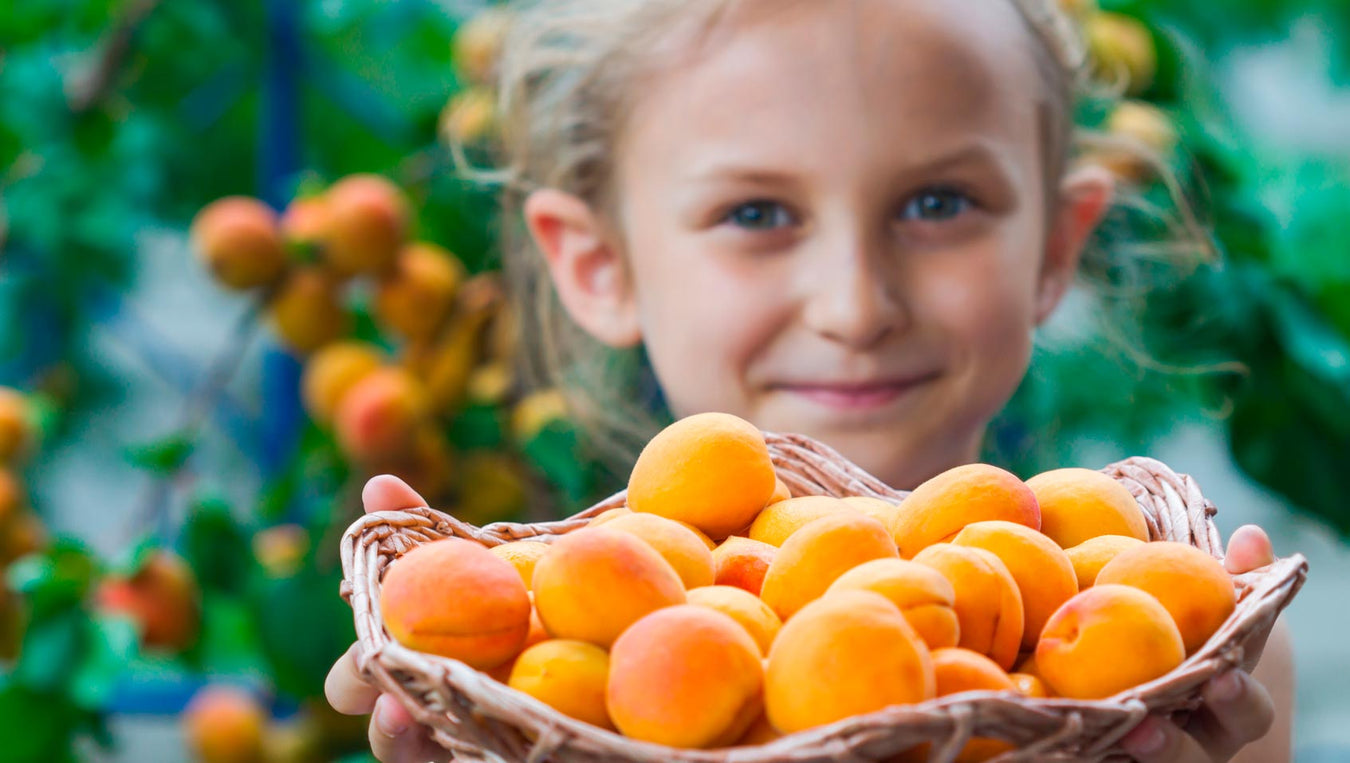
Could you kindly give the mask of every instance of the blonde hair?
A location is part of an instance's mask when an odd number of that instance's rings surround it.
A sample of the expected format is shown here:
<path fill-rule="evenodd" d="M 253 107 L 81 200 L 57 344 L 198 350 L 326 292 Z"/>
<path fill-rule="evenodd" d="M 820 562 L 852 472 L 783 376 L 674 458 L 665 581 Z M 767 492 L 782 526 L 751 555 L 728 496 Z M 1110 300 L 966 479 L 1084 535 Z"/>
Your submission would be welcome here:
<path fill-rule="evenodd" d="M 530 191 L 553 187 L 577 196 L 600 211 L 613 213 L 614 150 L 632 104 L 634 85 L 655 66 L 653 51 L 669 45 L 677 32 L 707 30 L 734 0 L 533 0 L 518 4 L 498 69 L 501 165 L 496 170 L 475 174 L 502 187 L 504 264 L 519 315 L 526 377 L 533 385 L 559 387 L 599 455 L 617 468 L 624 468 L 662 424 L 649 402 L 656 392 L 640 350 L 618 351 L 605 347 L 572 322 L 559 303 L 543 259 L 524 228 L 519 211 Z M 1162 158 L 1141 147 L 1076 129 L 1075 107 L 1083 97 L 1102 98 L 1087 78 L 1087 53 L 1077 26 L 1059 7 L 1057 0 L 1012 0 L 1038 44 L 1037 61 L 1048 92 L 1047 183 L 1054 192 L 1076 159 L 1088 151 L 1109 150 L 1140 155 L 1166 183 L 1172 202 L 1167 209 L 1144 201 L 1142 194 L 1119 196 L 1104 233 L 1097 236 L 1085 255 L 1080 274 L 1098 298 L 1119 310 L 1132 310 L 1147 292 L 1151 278 L 1146 263 L 1196 263 L 1213 251 L 1180 186 Z M 1133 322 L 1105 321 L 1117 344 L 1143 365 L 1151 362 L 1134 335 L 1121 328 Z M 1141 217 L 1158 233 L 1145 242 L 1127 241 L 1120 228 L 1137 225 Z"/>

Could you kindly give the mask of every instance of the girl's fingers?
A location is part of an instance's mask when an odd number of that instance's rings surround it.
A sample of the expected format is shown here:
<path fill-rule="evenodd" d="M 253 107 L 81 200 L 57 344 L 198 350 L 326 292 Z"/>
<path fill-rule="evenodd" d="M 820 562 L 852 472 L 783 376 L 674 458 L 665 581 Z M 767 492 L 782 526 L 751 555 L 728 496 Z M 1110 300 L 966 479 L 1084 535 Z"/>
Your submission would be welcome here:
<path fill-rule="evenodd" d="M 1246 745 L 1263 737 L 1270 730 L 1275 718 L 1275 707 L 1268 691 L 1248 674 L 1240 670 L 1233 670 L 1209 682 L 1204 691 L 1204 705 L 1191 721 L 1191 734 L 1220 759 L 1226 760 Z"/>
<path fill-rule="evenodd" d="M 1236 530 L 1230 538 L 1225 557 L 1225 567 L 1230 574 L 1242 574 L 1271 564 L 1274 560 L 1273 548 L 1267 533 L 1256 525 L 1244 525 Z"/>
<path fill-rule="evenodd" d="M 1150 716 L 1121 740 L 1121 746 L 1139 763 L 1214 763 L 1215 758 L 1206 751 L 1198 741 L 1167 720 L 1154 716 Z"/>
<path fill-rule="evenodd" d="M 1227 761 L 1243 747 L 1265 735 L 1274 721 L 1274 706 L 1269 695 L 1262 686 L 1242 671 L 1234 670 L 1210 682 L 1204 689 L 1205 704 L 1192 719 L 1185 730 L 1166 720 L 1156 717 L 1148 718 L 1122 740 L 1122 748 L 1141 763 L 1181 763 Z"/>
<path fill-rule="evenodd" d="M 330 705 L 340 713 L 351 715 L 362 715 L 372 712 L 380 693 L 376 688 L 365 682 L 357 670 L 355 657 L 357 645 L 353 644 L 343 656 L 332 667 L 325 681 L 325 695 Z"/>
<path fill-rule="evenodd" d="M 362 491 L 362 500 L 366 513 L 374 513 L 382 511 L 392 511 L 427 506 L 427 501 L 402 480 L 395 476 L 386 474 L 373 477 L 367 482 Z"/>
<path fill-rule="evenodd" d="M 430 739 L 425 728 L 417 724 L 407 710 L 390 695 L 381 695 L 375 706 L 368 732 L 372 753 L 381 763 L 433 763 L 450 760 L 448 752 L 433 743 Z"/>

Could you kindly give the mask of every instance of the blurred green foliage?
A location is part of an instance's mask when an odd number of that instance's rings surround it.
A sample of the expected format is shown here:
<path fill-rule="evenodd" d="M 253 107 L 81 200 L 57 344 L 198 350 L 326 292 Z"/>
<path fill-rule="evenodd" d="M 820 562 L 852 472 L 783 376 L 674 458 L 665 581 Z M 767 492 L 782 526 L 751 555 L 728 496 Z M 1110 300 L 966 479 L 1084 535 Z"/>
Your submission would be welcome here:
<path fill-rule="evenodd" d="M 1350 470 L 1345 469 L 1350 448 L 1350 254 L 1350 155 L 1326 155 L 1263 143 L 1237 125 L 1215 90 L 1215 75 L 1207 66 L 1241 47 L 1280 43 L 1298 21 L 1317 25 L 1334 45 L 1325 71 L 1307 71 L 1307 78 L 1346 82 L 1350 73 L 1350 6 L 1339 0 L 1244 0 L 1224 4 L 1221 13 L 1208 0 L 1105 0 L 1101 7 L 1141 18 L 1153 29 L 1160 54 L 1158 78 L 1141 97 L 1163 108 L 1177 123 L 1185 143 L 1179 173 L 1193 180 L 1190 191 L 1212 229 L 1224 261 L 1150 293 L 1143 308 L 1145 322 L 1139 344 L 1151 357 L 1142 365 L 1120 346 L 1098 337 L 1042 348 L 1023 387 L 996 428 L 990 454 L 1026 474 L 1066 463 L 1078 438 L 1114 441 L 1138 451 L 1180 421 L 1202 418 L 1221 422 L 1238 465 L 1252 478 L 1290 500 L 1290 506 L 1319 518 L 1344 536 L 1350 535 Z"/>

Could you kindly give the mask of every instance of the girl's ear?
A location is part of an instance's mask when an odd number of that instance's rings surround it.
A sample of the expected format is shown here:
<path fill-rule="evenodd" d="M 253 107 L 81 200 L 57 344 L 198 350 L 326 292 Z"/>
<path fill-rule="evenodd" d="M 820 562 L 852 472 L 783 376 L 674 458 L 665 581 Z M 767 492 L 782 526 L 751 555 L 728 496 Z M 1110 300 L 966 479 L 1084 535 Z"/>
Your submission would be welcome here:
<path fill-rule="evenodd" d="M 1058 206 L 1047 241 L 1046 250 L 1039 279 L 1036 306 L 1036 324 L 1040 325 L 1047 320 L 1068 290 L 1078 269 L 1087 242 L 1110 208 L 1113 199 L 1115 186 L 1114 176 L 1107 169 L 1097 166 L 1085 166 L 1069 173 L 1061 186 Z"/>
<path fill-rule="evenodd" d="M 546 260 L 554 286 L 565 309 L 580 327 L 604 344 L 617 348 L 636 346 L 642 339 L 631 279 L 622 256 L 599 217 L 587 203 L 578 197 L 555 189 L 541 189 L 530 194 L 523 207 L 525 221 L 533 238 Z"/>

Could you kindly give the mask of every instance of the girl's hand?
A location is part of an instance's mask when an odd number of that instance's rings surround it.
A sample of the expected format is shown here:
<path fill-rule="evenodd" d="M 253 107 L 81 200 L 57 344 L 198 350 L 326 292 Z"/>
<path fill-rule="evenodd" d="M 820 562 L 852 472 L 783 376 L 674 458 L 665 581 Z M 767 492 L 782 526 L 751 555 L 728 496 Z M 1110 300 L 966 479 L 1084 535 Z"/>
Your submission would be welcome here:
<path fill-rule="evenodd" d="M 1122 747 L 1141 763 L 1212 763 L 1231 760 L 1245 746 L 1265 736 L 1275 723 L 1278 714 L 1288 713 L 1290 708 L 1277 708 L 1270 691 L 1249 674 L 1259 660 L 1266 644 L 1260 642 L 1249 646 L 1242 671 L 1236 669 L 1215 678 L 1204 689 L 1204 704 L 1183 727 L 1157 716 L 1149 717 L 1122 740 Z M 1257 527 L 1249 525 L 1238 529 L 1230 539 L 1224 565 L 1231 574 L 1240 574 L 1260 568 L 1274 561 L 1271 543 L 1264 531 Z M 1284 752 L 1266 751 L 1259 759 L 1272 762 L 1289 759 L 1288 743 L 1283 742 Z M 1284 682 L 1291 681 L 1293 677 L 1283 677 Z"/>
<path fill-rule="evenodd" d="M 425 728 L 415 723 L 408 711 L 391 695 L 385 695 L 364 681 L 357 670 L 355 655 L 358 646 L 354 644 L 332 667 L 325 683 L 325 691 L 328 701 L 338 712 L 349 715 L 372 714 L 368 735 L 372 751 L 376 758 L 384 763 L 424 763 L 430 761 L 449 761 L 449 753 L 431 741 Z M 370 513 L 426 506 L 426 501 L 399 478 L 387 475 L 373 477 L 365 486 L 362 496 L 365 512 Z"/>

